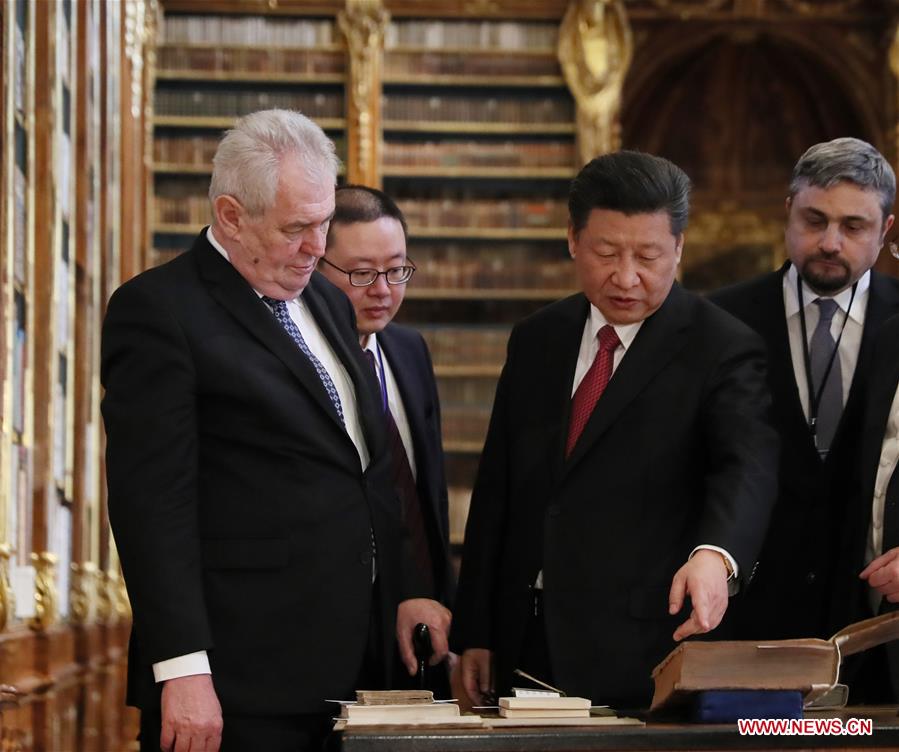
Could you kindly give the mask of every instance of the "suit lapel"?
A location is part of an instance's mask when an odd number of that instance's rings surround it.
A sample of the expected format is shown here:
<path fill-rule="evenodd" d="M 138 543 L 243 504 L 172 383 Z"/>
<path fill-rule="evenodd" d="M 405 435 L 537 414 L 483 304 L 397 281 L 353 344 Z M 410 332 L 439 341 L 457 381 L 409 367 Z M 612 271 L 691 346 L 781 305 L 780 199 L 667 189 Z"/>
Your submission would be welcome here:
<path fill-rule="evenodd" d="M 623 411 L 645 388 L 684 346 L 689 322 L 688 298 L 676 283 L 658 311 L 645 320 L 632 344 L 625 354 L 595 408 L 565 467 L 566 473 L 580 461 L 593 445 L 615 422 Z"/>
<path fill-rule="evenodd" d="M 346 433 L 314 367 L 280 325 L 252 288 L 228 262 L 206 240 L 205 231 L 194 247 L 201 276 L 207 284 L 211 296 L 252 335 L 276 355 L 295 376 L 310 395 L 329 416 L 342 433 Z M 321 317 L 316 316 L 317 320 L 321 326 Z"/>

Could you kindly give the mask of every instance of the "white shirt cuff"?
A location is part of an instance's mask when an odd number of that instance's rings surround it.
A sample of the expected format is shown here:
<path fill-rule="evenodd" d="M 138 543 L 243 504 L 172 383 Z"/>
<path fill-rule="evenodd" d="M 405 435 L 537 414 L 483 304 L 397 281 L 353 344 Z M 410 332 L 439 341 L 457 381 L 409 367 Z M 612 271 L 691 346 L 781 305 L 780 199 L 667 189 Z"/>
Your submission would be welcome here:
<path fill-rule="evenodd" d="M 737 584 L 739 576 L 739 568 L 735 559 L 731 556 L 729 552 L 722 548 L 713 545 L 703 544 L 693 549 L 689 555 L 688 559 L 692 557 L 697 551 L 705 549 L 715 551 L 725 557 L 730 564 L 733 572 L 733 576 L 728 578 L 729 588 L 729 594 L 734 595 L 737 588 L 729 586 L 732 583 Z"/>
<path fill-rule="evenodd" d="M 207 654 L 204 650 L 169 659 L 156 663 L 152 667 L 156 683 L 187 676 L 203 674 L 212 674 Z"/>

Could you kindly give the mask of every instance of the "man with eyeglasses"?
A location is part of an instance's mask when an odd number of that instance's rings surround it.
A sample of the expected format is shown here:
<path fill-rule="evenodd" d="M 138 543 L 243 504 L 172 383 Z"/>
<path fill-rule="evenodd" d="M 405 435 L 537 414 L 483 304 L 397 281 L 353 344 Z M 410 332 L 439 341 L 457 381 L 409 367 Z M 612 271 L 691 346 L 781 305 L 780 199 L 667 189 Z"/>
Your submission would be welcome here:
<path fill-rule="evenodd" d="M 317 270 L 349 297 L 355 310 L 360 343 L 379 380 L 393 456 L 393 475 L 414 557 L 430 586 L 432 597 L 449 606 L 454 593 L 454 578 L 449 559 L 447 490 L 441 434 L 439 400 L 429 352 L 423 337 L 415 330 L 391 322 L 404 300 L 406 286 L 416 270 L 406 254 L 406 222 L 397 204 L 382 191 L 362 186 L 350 185 L 336 189 L 335 210 L 327 237 L 325 251 Z M 441 695 L 447 693 L 446 676 L 442 668 L 431 672 L 433 689 Z"/>

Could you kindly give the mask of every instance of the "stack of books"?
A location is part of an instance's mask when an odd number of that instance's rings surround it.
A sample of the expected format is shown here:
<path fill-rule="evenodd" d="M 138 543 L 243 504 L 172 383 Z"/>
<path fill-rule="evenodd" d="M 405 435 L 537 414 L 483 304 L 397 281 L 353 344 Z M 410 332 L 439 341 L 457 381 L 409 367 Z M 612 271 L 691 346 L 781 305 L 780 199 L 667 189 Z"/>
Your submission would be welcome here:
<path fill-rule="evenodd" d="M 336 728 L 343 728 L 349 726 L 451 726 L 481 726 L 482 722 L 479 716 L 462 716 L 456 701 L 435 701 L 431 692 L 414 690 L 372 691 L 358 690 L 356 702 L 341 702 L 341 709 Z"/>
<path fill-rule="evenodd" d="M 523 696 L 509 697 L 503 697 L 499 699 L 499 716 L 505 718 L 586 718 L 590 717 L 591 702 L 588 698 L 541 695 L 528 697 Z"/>

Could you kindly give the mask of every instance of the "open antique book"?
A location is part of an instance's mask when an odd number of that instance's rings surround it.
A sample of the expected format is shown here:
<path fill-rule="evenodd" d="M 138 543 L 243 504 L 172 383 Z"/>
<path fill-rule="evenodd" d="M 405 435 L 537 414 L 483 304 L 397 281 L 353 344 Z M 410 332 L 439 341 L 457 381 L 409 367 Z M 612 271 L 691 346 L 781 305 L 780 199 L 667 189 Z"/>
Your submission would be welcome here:
<path fill-rule="evenodd" d="M 889 641 L 899 638 L 899 612 L 893 612 L 849 625 L 827 640 L 813 638 L 756 642 L 750 641 L 687 641 L 675 648 L 653 671 L 655 687 L 651 710 L 655 710 L 682 702 L 698 691 L 725 689 L 776 690 L 797 690 L 803 693 L 806 705 L 832 689 L 837 683 L 842 657 L 852 655 Z"/>

